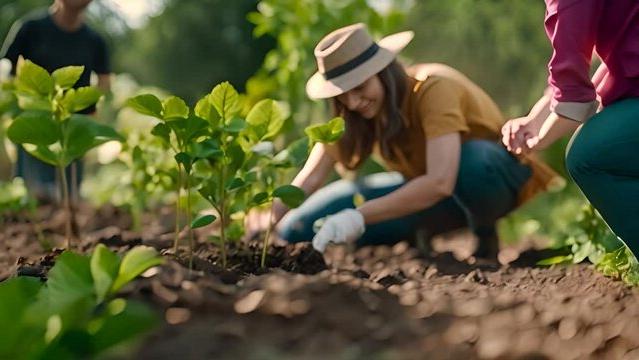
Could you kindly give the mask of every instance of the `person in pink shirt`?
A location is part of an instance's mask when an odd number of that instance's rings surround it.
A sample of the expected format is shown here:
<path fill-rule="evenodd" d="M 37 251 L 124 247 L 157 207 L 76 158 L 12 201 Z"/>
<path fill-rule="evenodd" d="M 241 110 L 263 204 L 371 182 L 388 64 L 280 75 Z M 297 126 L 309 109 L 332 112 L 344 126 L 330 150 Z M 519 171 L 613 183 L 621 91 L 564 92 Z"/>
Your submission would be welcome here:
<path fill-rule="evenodd" d="M 591 203 L 595 206 L 615 234 L 625 242 L 635 255 L 639 255 L 639 159 L 639 0 L 546 0 L 545 28 L 554 50 L 548 65 L 550 90 L 540 99 L 527 116 L 508 121 L 502 129 L 502 141 L 511 152 L 518 154 L 541 150 L 565 135 L 574 132 L 566 153 L 566 167 L 571 176 Z M 589 73 L 593 52 L 603 62 L 591 79 Z"/>

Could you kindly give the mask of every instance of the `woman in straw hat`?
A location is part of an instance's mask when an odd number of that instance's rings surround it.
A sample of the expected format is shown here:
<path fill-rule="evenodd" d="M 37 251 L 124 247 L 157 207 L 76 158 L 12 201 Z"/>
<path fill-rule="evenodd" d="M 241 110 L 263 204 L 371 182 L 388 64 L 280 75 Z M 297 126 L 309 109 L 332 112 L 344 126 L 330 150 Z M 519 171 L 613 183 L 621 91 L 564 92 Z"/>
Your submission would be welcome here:
<path fill-rule="evenodd" d="M 421 64 L 406 69 L 396 61 L 396 54 L 412 40 L 413 33 L 409 31 L 395 34 L 374 42 L 363 24 L 355 24 L 334 31 L 321 40 L 315 49 L 318 71 L 308 80 L 306 91 L 311 99 L 328 99 L 334 115 L 344 117 L 346 124 L 345 133 L 339 141 L 332 145 L 316 144 L 308 160 L 293 182 L 311 196 L 301 206 L 282 218 L 287 209 L 281 204 L 276 204 L 275 218 L 280 237 L 289 242 L 313 241 L 313 246 L 322 253 L 329 243 L 355 242 L 359 245 L 386 244 L 408 239 L 420 228 L 429 236 L 459 228 L 470 226 L 481 240 L 475 256 L 495 258 L 497 251 L 495 221 L 515 208 L 522 198 L 543 189 L 554 175 L 537 162 L 525 166 L 498 143 L 503 118 L 495 104 L 485 92 L 456 70 L 442 64 Z M 352 170 L 357 168 L 371 155 L 376 156 L 390 172 L 374 174 L 355 182 L 341 180 L 320 188 L 335 165 Z M 356 208 L 353 202 L 355 194 L 360 194 L 367 200 Z M 315 235 L 313 230 L 315 221 L 327 217 Z"/>

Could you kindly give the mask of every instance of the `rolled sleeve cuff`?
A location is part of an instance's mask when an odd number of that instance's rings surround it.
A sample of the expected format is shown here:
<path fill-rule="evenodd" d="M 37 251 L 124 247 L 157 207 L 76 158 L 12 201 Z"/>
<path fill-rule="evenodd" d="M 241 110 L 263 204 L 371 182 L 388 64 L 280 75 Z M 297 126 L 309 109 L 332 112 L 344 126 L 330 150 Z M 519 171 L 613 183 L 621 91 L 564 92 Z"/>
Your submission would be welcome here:
<path fill-rule="evenodd" d="M 550 109 L 556 114 L 575 121 L 583 123 L 591 117 L 596 113 L 600 103 L 596 100 L 589 102 L 558 102 Z"/>

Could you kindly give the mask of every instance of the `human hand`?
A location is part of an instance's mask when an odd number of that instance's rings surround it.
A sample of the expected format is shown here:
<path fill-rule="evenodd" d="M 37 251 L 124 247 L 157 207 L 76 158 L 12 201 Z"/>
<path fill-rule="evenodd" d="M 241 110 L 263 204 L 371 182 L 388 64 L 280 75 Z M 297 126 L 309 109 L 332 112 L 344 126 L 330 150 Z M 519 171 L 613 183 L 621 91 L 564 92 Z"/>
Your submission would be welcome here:
<path fill-rule="evenodd" d="M 502 128 L 502 141 L 508 151 L 518 155 L 527 153 L 535 149 L 540 140 L 539 136 L 540 126 L 528 117 L 521 117 L 507 121 Z"/>
<path fill-rule="evenodd" d="M 335 214 L 328 216 L 315 236 L 312 241 L 313 247 L 318 251 L 323 253 L 329 243 L 340 243 L 353 242 L 363 234 L 365 230 L 364 216 L 358 210 L 354 209 L 345 209 Z"/>

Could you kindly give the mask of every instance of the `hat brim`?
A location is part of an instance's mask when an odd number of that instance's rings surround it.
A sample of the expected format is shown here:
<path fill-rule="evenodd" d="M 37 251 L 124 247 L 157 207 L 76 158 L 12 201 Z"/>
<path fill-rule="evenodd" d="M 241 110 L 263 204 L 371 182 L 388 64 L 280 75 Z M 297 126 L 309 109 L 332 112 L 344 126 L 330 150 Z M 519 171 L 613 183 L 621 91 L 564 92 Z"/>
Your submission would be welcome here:
<path fill-rule="evenodd" d="M 406 31 L 387 36 L 378 41 L 379 49 L 371 58 L 354 69 L 340 76 L 326 80 L 323 74 L 317 72 L 308 79 L 306 86 L 306 92 L 310 99 L 324 99 L 334 97 L 344 93 L 356 87 L 388 66 L 396 57 L 398 53 L 408 45 L 415 35 L 412 31 Z"/>

